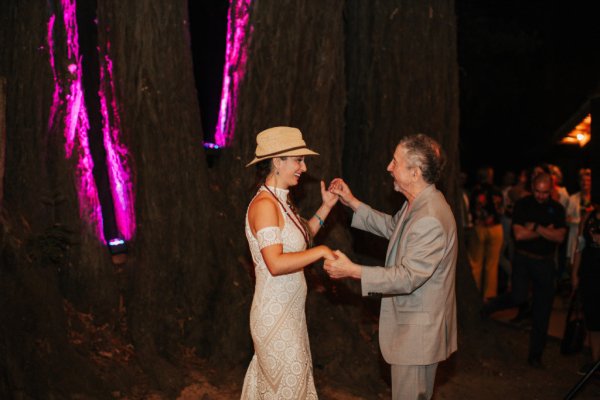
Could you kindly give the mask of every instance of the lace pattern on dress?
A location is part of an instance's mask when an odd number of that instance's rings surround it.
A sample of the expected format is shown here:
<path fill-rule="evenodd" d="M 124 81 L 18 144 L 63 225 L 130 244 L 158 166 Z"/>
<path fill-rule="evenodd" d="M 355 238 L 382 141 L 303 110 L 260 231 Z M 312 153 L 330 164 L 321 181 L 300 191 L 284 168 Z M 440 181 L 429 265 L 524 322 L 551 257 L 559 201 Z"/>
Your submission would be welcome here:
<path fill-rule="evenodd" d="M 276 244 L 283 244 L 281 230 L 277 225 L 272 227 L 267 227 L 263 228 L 256 232 L 256 237 L 260 250 L 266 247 Z"/>
<path fill-rule="evenodd" d="M 307 286 L 303 270 L 283 275 L 272 275 L 266 265 L 260 249 L 269 244 L 282 243 L 283 253 L 299 252 L 307 249 L 303 236 L 292 221 L 284 206 L 278 205 L 285 222 L 281 229 L 276 226 L 261 229 L 256 233 L 252 233 L 246 213 L 245 232 L 255 268 L 255 290 L 250 315 L 250 328 L 255 352 L 246 374 L 241 396 L 242 400 L 318 400 L 314 383 L 312 361 L 306 322 L 305 309 Z M 272 188 L 284 205 L 288 194 L 287 190 Z M 263 186 L 258 193 L 266 191 Z"/>

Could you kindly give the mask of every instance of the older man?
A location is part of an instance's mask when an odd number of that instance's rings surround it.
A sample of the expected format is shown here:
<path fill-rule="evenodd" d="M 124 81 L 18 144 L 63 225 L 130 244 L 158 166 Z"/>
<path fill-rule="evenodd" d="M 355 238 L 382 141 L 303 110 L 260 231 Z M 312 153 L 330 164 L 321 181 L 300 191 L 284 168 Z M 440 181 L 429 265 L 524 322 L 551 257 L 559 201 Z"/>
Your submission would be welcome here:
<path fill-rule="evenodd" d="M 393 179 L 395 190 L 404 194 L 407 200 L 399 212 L 393 216 L 378 212 L 356 199 L 344 181 L 338 178 L 331 182 L 330 191 L 340 196 L 341 202 L 354 210 L 352 226 L 389 239 L 385 265 L 372 267 L 357 265 L 341 252 L 337 251 L 337 260 L 325 261 L 325 269 L 333 279 L 350 277 L 360 279 L 363 296 L 383 297 L 381 304 L 379 338 L 380 346 L 384 359 L 391 365 L 393 399 L 431 399 L 437 365 L 457 349 L 455 288 L 455 271 L 457 255 L 457 241 L 455 220 L 451 210 L 444 197 L 435 187 L 435 183 L 440 177 L 444 164 L 443 152 L 439 144 L 426 135 L 419 134 L 403 138 L 396 148 L 392 159 L 387 168 Z"/>

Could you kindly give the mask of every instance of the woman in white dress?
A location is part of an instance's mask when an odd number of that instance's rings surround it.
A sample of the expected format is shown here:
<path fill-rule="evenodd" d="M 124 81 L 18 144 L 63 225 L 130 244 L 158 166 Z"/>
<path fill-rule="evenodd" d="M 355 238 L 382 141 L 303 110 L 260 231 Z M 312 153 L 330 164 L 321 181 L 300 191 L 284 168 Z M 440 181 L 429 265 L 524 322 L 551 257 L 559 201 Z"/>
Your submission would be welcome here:
<path fill-rule="evenodd" d="M 307 148 L 300 131 L 290 127 L 274 127 L 258 133 L 255 159 L 246 166 L 257 164 L 257 173 L 265 178 L 248 208 L 245 225 L 245 231 L 255 267 L 256 284 L 250 315 L 250 327 L 255 353 L 246 372 L 241 399 L 317 399 L 312 372 L 312 362 L 305 317 L 306 283 L 303 269 L 322 258 L 335 259 L 332 250 L 323 245 L 310 247 L 311 239 L 319 230 L 338 198 L 325 189 L 325 183 L 321 182 L 322 205 L 309 220 L 304 220 L 297 214 L 288 197 L 289 188 L 298 184 L 301 175 L 308 170 L 303 157 L 318 154 Z"/>

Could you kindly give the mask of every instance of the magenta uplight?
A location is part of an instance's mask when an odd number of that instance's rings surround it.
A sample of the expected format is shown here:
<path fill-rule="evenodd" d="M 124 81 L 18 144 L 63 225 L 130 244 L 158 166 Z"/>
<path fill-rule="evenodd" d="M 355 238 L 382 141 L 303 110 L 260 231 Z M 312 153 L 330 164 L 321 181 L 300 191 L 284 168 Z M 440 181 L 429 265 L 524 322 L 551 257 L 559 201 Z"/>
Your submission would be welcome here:
<path fill-rule="evenodd" d="M 228 146 L 232 142 L 235 125 L 235 115 L 237 107 L 237 99 L 239 88 L 245 74 L 245 70 L 247 59 L 247 47 L 250 37 L 246 37 L 247 32 L 251 34 L 252 28 L 248 27 L 250 12 L 251 0 L 230 0 L 230 7 L 228 15 L 228 24 L 226 50 L 223 79 L 221 99 L 220 103 L 218 120 L 215 133 L 215 145 L 222 147 Z"/>
<path fill-rule="evenodd" d="M 135 221 L 134 198 L 131 174 L 128 164 L 129 154 L 127 149 L 120 139 L 120 120 L 117 105 L 115 99 L 115 92 L 113 76 L 113 64 L 109 56 L 105 54 L 103 67 L 101 69 L 101 78 L 102 85 L 99 94 L 101 102 L 101 111 L 103 119 L 103 140 L 106 153 L 106 158 L 116 221 L 118 229 L 126 240 L 131 240 L 135 232 Z M 108 51 L 111 44 L 107 44 Z"/>
<path fill-rule="evenodd" d="M 48 35 L 47 39 L 50 56 L 50 63 L 53 73 L 55 87 L 53 97 L 53 102 L 50 112 L 49 129 L 53 130 L 57 123 L 58 108 L 65 106 L 64 122 L 65 148 L 65 156 L 68 160 L 76 156 L 76 182 L 80 216 L 91 228 L 98 238 L 104 242 L 102 214 L 96 186 L 93 175 L 93 162 L 89 148 L 88 132 L 89 128 L 88 116 L 83 99 L 83 91 L 81 81 L 81 59 L 79 51 L 75 1 L 61 0 L 63 12 L 63 18 L 67 39 L 67 51 L 69 75 L 59 73 L 57 68 L 53 34 L 54 30 L 55 16 L 51 16 L 48 23 Z"/>
<path fill-rule="evenodd" d="M 54 49 L 53 33 L 55 20 L 56 19 L 55 15 L 52 15 L 49 20 L 47 26 L 47 39 L 49 55 L 49 60 L 52 72 L 53 73 L 54 89 L 52 105 L 51 104 L 49 119 L 48 124 L 49 130 L 53 129 L 55 121 L 58 108 L 61 102 L 60 97 L 61 92 L 62 92 L 56 70 L 55 62 Z"/>
<path fill-rule="evenodd" d="M 52 69 L 55 87 L 48 126 L 52 131 L 58 122 L 59 108 L 64 107 L 65 158 L 70 159 L 76 158 L 76 183 L 78 195 L 80 217 L 88 224 L 102 242 L 106 243 L 103 228 L 103 221 L 96 183 L 93 174 L 94 165 L 89 146 L 89 126 L 88 115 L 85 105 L 82 83 L 82 67 L 79 47 L 75 0 L 61 0 L 67 40 L 67 67 L 68 73 L 57 70 L 53 31 L 54 33 L 55 15 L 51 16 L 48 23 L 48 38 L 50 64 Z M 124 238 L 129 241 L 135 233 L 135 214 L 133 208 L 133 193 L 130 170 L 127 165 L 128 155 L 127 150 L 120 140 L 120 125 L 112 76 L 112 61 L 105 55 L 100 78 L 102 87 L 99 92 L 103 122 L 103 140 L 107 156 L 106 162 L 115 212 L 116 225 Z"/>

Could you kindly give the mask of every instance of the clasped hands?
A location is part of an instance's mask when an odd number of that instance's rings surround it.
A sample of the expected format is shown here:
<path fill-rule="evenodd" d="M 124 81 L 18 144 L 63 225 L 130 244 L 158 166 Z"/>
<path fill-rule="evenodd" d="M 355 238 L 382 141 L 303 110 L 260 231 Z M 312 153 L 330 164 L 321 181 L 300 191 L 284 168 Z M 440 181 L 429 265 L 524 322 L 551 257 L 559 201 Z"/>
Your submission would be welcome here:
<path fill-rule="evenodd" d="M 324 265 L 324 270 L 326 271 L 330 278 L 334 279 L 351 278 L 360 279 L 360 267 L 351 261 L 344 253 L 339 250 L 335 250 L 334 253 L 335 258 L 325 258 Z"/>
<path fill-rule="evenodd" d="M 349 277 L 358 279 L 360 276 L 360 267 L 352 262 L 344 253 L 339 250 L 335 250 L 330 254 L 325 257 L 324 264 L 324 269 L 332 279 L 340 279 Z M 357 202 L 356 198 L 354 197 L 347 184 L 340 178 L 334 178 L 331 182 L 327 191 L 337 196 L 340 202 L 345 205 L 352 207 L 351 202 Z"/>

